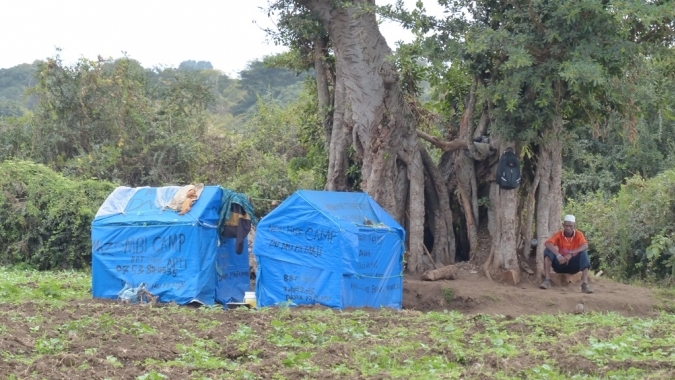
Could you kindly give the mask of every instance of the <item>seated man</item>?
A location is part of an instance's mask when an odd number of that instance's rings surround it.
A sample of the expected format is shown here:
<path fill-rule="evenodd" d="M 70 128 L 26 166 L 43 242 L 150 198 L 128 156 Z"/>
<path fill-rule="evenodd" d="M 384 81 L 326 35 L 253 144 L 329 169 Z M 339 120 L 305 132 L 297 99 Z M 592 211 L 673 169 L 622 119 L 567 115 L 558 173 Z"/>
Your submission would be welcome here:
<path fill-rule="evenodd" d="M 545 242 L 544 260 L 545 280 L 538 286 L 542 289 L 547 289 L 551 288 L 550 271 L 552 266 L 554 272 L 564 274 L 575 274 L 582 270 L 582 278 L 583 282 L 581 287 L 582 293 L 594 293 L 588 283 L 588 271 L 590 267 L 590 262 L 587 250 L 588 244 L 583 234 L 579 231 L 575 230 L 575 217 L 572 215 L 566 215 L 564 219 L 563 230 L 556 233 Z"/>

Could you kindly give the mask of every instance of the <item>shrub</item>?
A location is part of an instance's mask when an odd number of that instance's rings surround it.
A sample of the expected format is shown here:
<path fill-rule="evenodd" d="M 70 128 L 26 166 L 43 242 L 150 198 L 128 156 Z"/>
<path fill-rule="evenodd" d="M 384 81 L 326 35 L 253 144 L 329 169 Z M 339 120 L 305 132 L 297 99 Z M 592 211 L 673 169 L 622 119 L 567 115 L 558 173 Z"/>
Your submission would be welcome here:
<path fill-rule="evenodd" d="M 653 178 L 646 180 L 638 176 L 628 179 L 615 196 L 608 198 L 599 193 L 587 196 L 577 201 L 569 200 L 565 212 L 576 214 L 578 220 L 577 227 L 584 232 L 589 242 L 589 248 L 594 259 L 599 261 L 599 266 L 609 274 L 624 280 L 639 277 L 650 279 L 675 278 L 673 268 L 675 248 L 675 226 L 672 222 L 675 218 L 675 170 L 668 170 Z"/>
<path fill-rule="evenodd" d="M 441 291 L 443 295 L 443 297 L 445 301 L 448 305 L 451 304 L 454 299 L 454 291 L 450 288 L 442 288 Z"/>
<path fill-rule="evenodd" d="M 6 161 L 0 163 L 0 265 L 11 265 L 24 264 L 39 269 L 66 268 L 81 268 L 90 264 L 91 256 L 91 223 L 98 208 L 115 186 L 109 182 L 89 180 L 83 181 L 74 181 L 66 178 L 42 165 L 23 161 Z"/>

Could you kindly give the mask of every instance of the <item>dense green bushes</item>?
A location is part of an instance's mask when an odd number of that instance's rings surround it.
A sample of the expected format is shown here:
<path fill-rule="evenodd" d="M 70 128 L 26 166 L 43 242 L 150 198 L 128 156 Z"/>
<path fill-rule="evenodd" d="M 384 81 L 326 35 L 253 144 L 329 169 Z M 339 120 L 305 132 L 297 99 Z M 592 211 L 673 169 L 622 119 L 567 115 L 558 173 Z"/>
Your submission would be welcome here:
<path fill-rule="evenodd" d="M 599 193 L 585 197 L 577 201 L 569 199 L 566 211 L 577 215 L 578 228 L 586 233 L 589 243 L 592 257 L 599 262 L 599 266 L 609 274 L 620 279 L 629 279 L 638 277 L 649 280 L 667 279 L 669 282 L 675 280 L 675 186 L 675 170 L 668 170 L 648 180 L 636 176 L 628 180 L 614 197 L 609 198 Z"/>
<path fill-rule="evenodd" d="M 40 269 L 63 268 L 81 268 L 89 265 L 91 257 L 91 246 L 90 225 L 98 208 L 115 186 L 109 182 L 89 180 L 79 181 L 68 179 L 42 165 L 21 161 L 6 161 L 0 163 L 0 265 L 14 265 L 22 263 Z"/>
<path fill-rule="evenodd" d="M 325 181 L 326 155 L 311 137 L 323 130 L 316 111 L 315 91 L 310 87 L 282 102 L 294 102 L 282 107 L 279 100 L 269 96 L 258 97 L 256 104 L 246 106 L 246 115 L 234 118 L 229 110 L 243 95 L 236 82 L 213 70 L 148 70 L 126 57 L 117 60 L 97 61 L 82 59 L 71 65 L 64 64 L 58 56 L 36 65 L 36 86 L 29 91 L 37 102 L 33 110 L 16 117 L 0 117 L 0 265 L 27 265 L 41 269 L 88 266 L 90 261 L 90 225 L 97 209 L 114 187 L 112 182 L 129 186 L 157 186 L 193 183 L 219 184 L 252 196 L 257 212 L 263 214 L 269 210 L 272 200 L 283 200 L 299 188 L 321 188 Z M 259 65 L 246 72 L 260 88 L 269 76 Z M 295 77 L 298 86 L 304 85 Z"/>

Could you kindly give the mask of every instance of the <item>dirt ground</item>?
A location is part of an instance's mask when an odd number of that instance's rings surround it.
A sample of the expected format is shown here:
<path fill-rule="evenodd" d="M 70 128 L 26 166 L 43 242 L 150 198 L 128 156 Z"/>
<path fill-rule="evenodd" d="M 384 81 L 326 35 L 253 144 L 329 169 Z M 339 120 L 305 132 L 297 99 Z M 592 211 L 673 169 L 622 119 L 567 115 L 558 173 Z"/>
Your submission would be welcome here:
<path fill-rule="evenodd" d="M 282 364 L 288 353 L 263 338 L 250 342 L 245 349 L 231 338 L 243 324 L 251 328 L 254 336 L 266 337 L 274 334 L 273 319 L 291 320 L 301 325 L 314 325 L 322 322 L 314 315 L 305 311 L 323 307 L 293 308 L 285 317 L 278 313 L 198 312 L 188 312 L 186 308 L 168 308 L 164 305 L 148 306 L 126 305 L 106 300 L 73 300 L 65 307 L 54 308 L 29 301 L 17 305 L 4 304 L 0 313 L 0 372 L 0 378 L 33 378 L 66 379 L 141 378 L 154 370 L 175 378 L 207 377 L 242 378 L 238 374 L 223 372 L 223 368 L 209 368 L 207 360 L 195 355 L 246 363 L 253 357 L 257 364 L 251 363 L 245 367 L 258 378 L 275 378 L 280 374 L 289 379 L 307 377 L 303 373 Z M 430 282 L 407 276 L 404 283 L 404 310 L 396 317 L 380 315 L 378 310 L 368 310 L 361 321 L 373 335 L 380 333 L 380 329 L 416 329 L 420 331 L 419 340 L 432 348 L 435 342 L 423 326 L 406 317 L 419 311 L 442 310 L 458 310 L 467 314 L 499 314 L 505 321 L 522 314 L 553 314 L 574 312 L 577 303 L 583 303 L 586 311 L 614 312 L 627 316 L 647 316 L 655 313 L 656 300 L 649 289 L 619 284 L 607 279 L 595 279 L 592 283 L 596 293 L 582 295 L 578 285 L 540 290 L 533 278 L 527 279 L 517 286 L 496 283 L 481 275 L 477 268 L 465 263 L 459 265 L 458 280 Z M 647 361 L 636 363 L 610 362 L 606 367 L 600 367 L 578 355 L 571 358 L 556 356 L 557 350 L 567 350 L 578 341 L 562 341 L 559 346 L 542 348 L 558 361 L 561 372 L 603 373 L 613 368 L 655 366 L 654 370 L 660 370 L 664 363 Z M 464 363 L 467 378 L 487 378 L 484 370 L 494 371 L 505 368 L 517 375 L 520 367 L 531 368 L 537 364 L 538 358 L 524 354 L 516 360 L 506 362 L 502 359 L 488 357 Z M 349 359 L 354 348 L 346 343 L 336 343 L 320 349 L 314 357 L 324 370 L 310 377 L 329 379 L 342 377 L 325 370 L 338 365 L 352 365 Z M 480 318 L 474 318 L 477 324 L 465 332 L 464 339 L 469 342 L 474 334 L 486 333 Z M 455 362 L 454 354 L 449 351 L 435 353 Z M 422 350 L 411 358 L 423 360 L 429 352 Z M 202 369 L 196 370 L 189 363 L 200 359 Z M 527 328 L 516 324 L 512 328 Z M 587 334 L 598 334 L 603 332 L 593 331 Z M 352 338 L 344 335 L 344 342 Z M 154 333 L 144 330 L 151 327 Z"/>
<path fill-rule="evenodd" d="M 580 292 L 580 283 L 543 290 L 538 288 L 539 282 L 534 275 L 522 278 L 518 287 L 491 280 L 481 274 L 479 268 L 467 263 L 460 263 L 458 280 L 422 281 L 419 277 L 409 276 L 404 279 L 404 308 L 423 311 L 436 310 L 457 310 L 470 314 L 496 314 L 508 316 L 516 316 L 528 314 L 551 314 L 575 312 L 578 304 L 583 304 L 585 312 L 615 312 L 625 316 L 646 316 L 654 313 L 658 300 L 654 297 L 651 289 L 621 284 L 605 278 L 591 276 L 589 281 L 594 291 L 591 295 Z"/>
<path fill-rule="evenodd" d="M 0 377 L 67 379 L 137 378 L 154 369 L 176 379 L 206 376 L 215 378 L 223 375 L 222 369 L 206 369 L 195 371 L 186 361 L 197 360 L 180 349 L 182 345 L 194 347 L 195 342 L 205 342 L 199 351 L 209 347 L 207 342 L 213 342 L 212 356 L 239 362 L 255 354 L 259 363 L 246 367 L 261 378 L 275 378 L 276 374 L 283 374 L 285 378 L 304 378 L 303 374 L 280 364 L 288 353 L 280 352 L 278 347 L 263 339 L 256 340 L 244 350 L 230 338 L 244 323 L 252 329 L 251 334 L 262 337 L 273 334 L 272 319 L 283 319 L 279 314 L 269 313 L 258 314 L 230 312 L 189 313 L 168 309 L 163 304 L 154 307 L 130 306 L 107 300 L 71 301 L 69 307 L 53 309 L 30 301 L 17 305 L 4 304 L 0 319 L 5 333 L 0 335 L 0 352 L 6 352 L 0 359 Z M 562 313 L 573 312 L 577 303 L 583 303 L 588 311 L 616 312 L 626 316 L 646 316 L 655 313 L 656 300 L 649 289 L 623 285 L 604 279 L 593 281 L 595 294 L 581 294 L 578 285 L 542 290 L 532 281 L 526 280 L 518 286 L 495 283 L 482 276 L 469 265 L 463 264 L 457 280 L 427 282 L 407 276 L 404 286 L 404 310 L 399 318 L 383 317 L 378 310 L 368 310 L 363 321 L 371 333 L 378 334 L 380 329 L 395 328 L 426 330 L 404 316 L 418 311 L 441 310 L 458 310 L 467 314 L 498 314 L 508 321 L 521 314 Z M 527 353 L 511 362 L 488 357 L 466 365 L 468 378 L 487 378 L 482 371 L 519 366 L 526 368 L 536 365 L 538 360 Z M 612 366 L 625 367 L 625 363 L 613 362 L 602 368 L 579 356 L 565 363 L 566 357 L 558 358 L 555 351 L 564 346 L 546 348 L 559 363 L 560 369 L 567 372 L 602 373 Z M 333 344 L 315 355 L 324 369 L 346 362 L 352 348 L 346 344 Z M 315 308 L 295 308 L 284 318 L 308 325 L 320 323 L 313 314 L 304 312 Z M 475 326 L 463 335 L 468 342 L 475 333 L 486 333 L 478 318 Z M 64 342 L 62 349 L 45 348 L 38 342 Z M 39 346 L 45 352 L 29 363 L 19 357 L 36 355 Z M 341 378 L 324 370 L 317 378 Z M 421 334 L 418 338 L 433 347 L 434 340 Z M 143 326 L 151 326 L 157 331 L 153 334 L 143 333 Z M 162 364 L 181 358 L 183 365 Z M 652 362 L 641 362 L 636 364 L 640 369 Z M 41 320 L 25 324 L 38 314 Z M 454 361 L 452 352 L 447 352 L 448 360 Z M 654 362 L 657 371 L 664 363 Z M 421 351 L 420 358 L 429 353 Z M 232 373 L 232 379 L 241 377 Z"/>

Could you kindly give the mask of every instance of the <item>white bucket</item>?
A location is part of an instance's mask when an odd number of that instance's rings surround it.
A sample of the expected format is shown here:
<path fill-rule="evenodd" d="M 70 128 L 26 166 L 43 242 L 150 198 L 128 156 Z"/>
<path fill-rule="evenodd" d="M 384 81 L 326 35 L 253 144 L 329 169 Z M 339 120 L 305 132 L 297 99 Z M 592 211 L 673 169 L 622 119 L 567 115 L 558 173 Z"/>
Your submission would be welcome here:
<path fill-rule="evenodd" d="M 256 302 L 256 297 L 255 292 L 245 292 L 244 297 L 244 303 L 248 304 L 251 308 L 255 308 L 257 307 Z"/>

